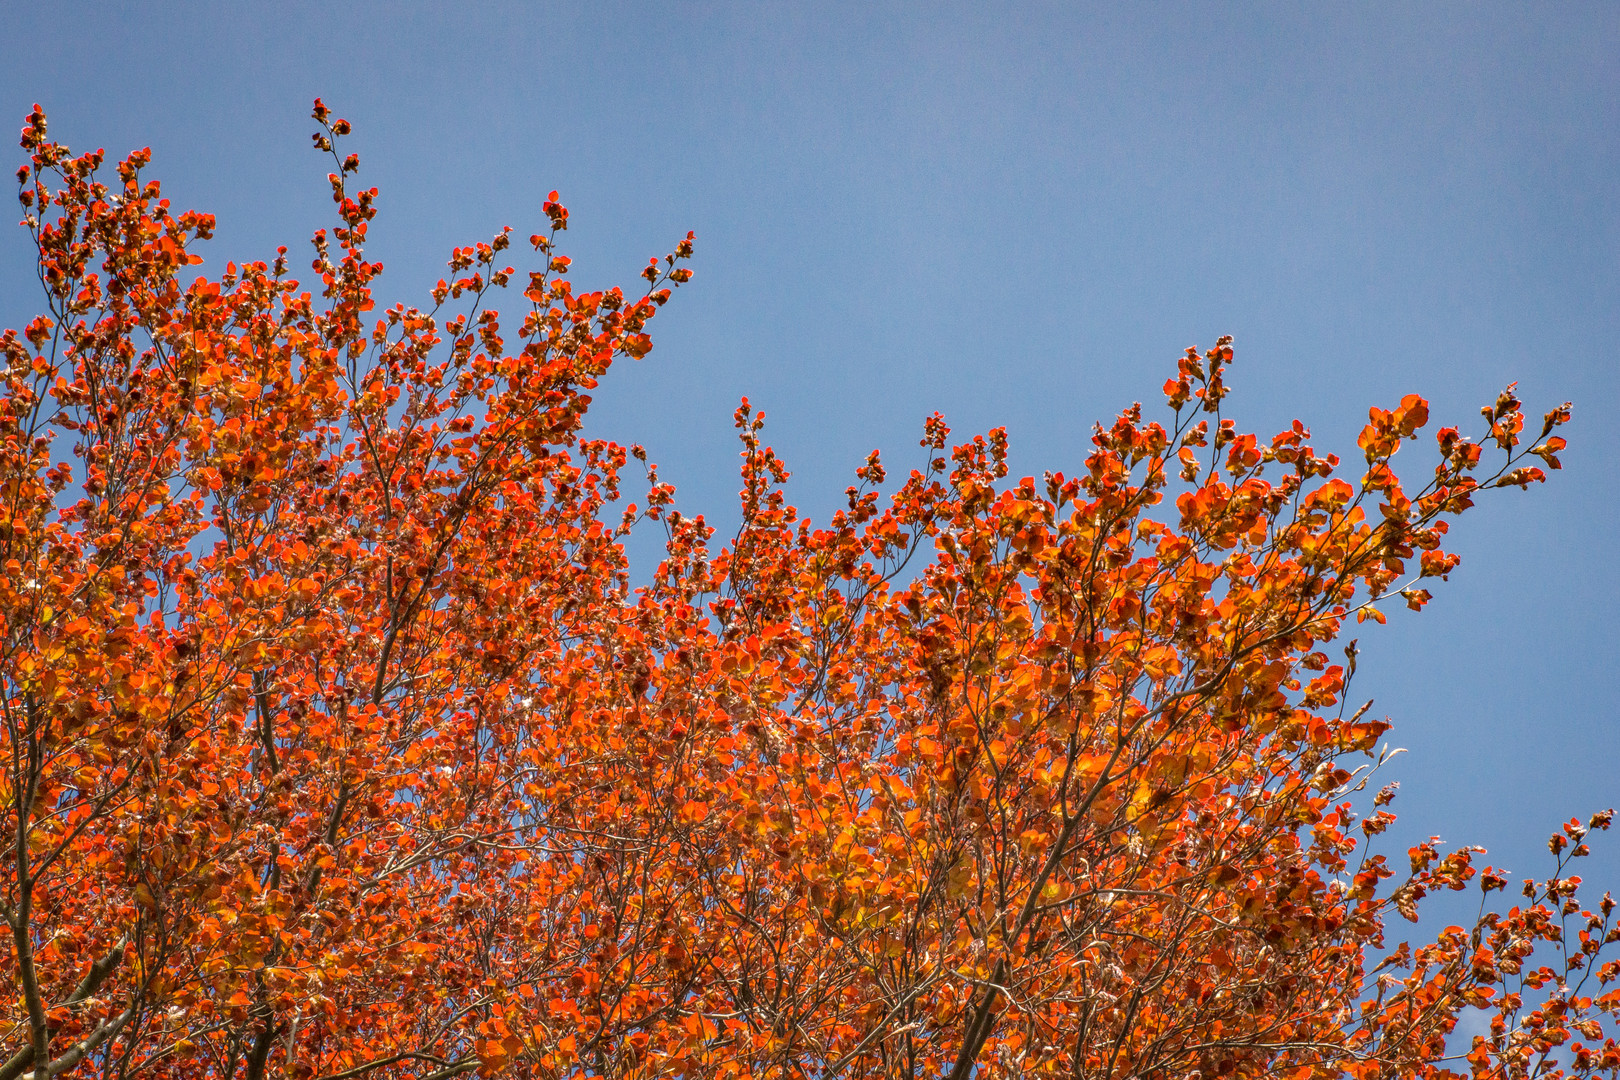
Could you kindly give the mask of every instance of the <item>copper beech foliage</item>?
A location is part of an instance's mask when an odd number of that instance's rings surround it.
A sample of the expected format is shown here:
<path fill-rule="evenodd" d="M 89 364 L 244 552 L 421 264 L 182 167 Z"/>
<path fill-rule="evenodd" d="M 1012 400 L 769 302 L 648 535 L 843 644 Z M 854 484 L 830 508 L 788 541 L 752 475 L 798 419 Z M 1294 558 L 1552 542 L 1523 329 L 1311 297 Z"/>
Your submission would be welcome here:
<path fill-rule="evenodd" d="M 1512 387 L 1486 408 L 1479 441 L 1443 427 L 1432 472 L 1403 484 L 1391 461 L 1429 420 L 1420 397 L 1371 412 L 1353 468 L 1315 449 L 1301 424 L 1263 440 L 1222 418 L 1231 341 L 1180 358 L 1160 422 L 1133 406 L 1104 428 L 1077 474 L 1008 480 L 1003 431 L 954 445 L 938 416 L 924 425 L 921 466 L 894 485 L 874 452 L 833 519 L 816 528 L 784 500 L 785 469 L 742 404 L 742 528 L 722 547 L 701 519 L 681 515 L 641 449 L 581 437 L 590 391 L 616 358 L 648 353 L 647 322 L 689 273 L 690 237 L 645 269 L 645 291 L 576 292 L 554 244 L 569 215 L 552 194 L 529 274 L 506 268 L 511 232 L 457 251 L 426 307 L 377 307 L 364 245 L 377 200 L 336 144 L 350 128 L 317 101 L 315 146 L 330 157 L 338 224 L 315 235 L 310 275 L 293 274 L 288 256 L 197 271 L 214 219 L 170 210 L 140 150 L 113 168 L 51 140 L 37 107 L 24 128 L 19 200 L 37 250 L 45 313 L 1 339 L 0 506 L 4 991 L 0 1077 L 520 1077 L 1378 1077 L 1616 1075 L 1613 901 L 1583 906 L 1571 866 L 1608 812 L 1552 838 L 1553 874 L 1514 893 L 1468 849 L 1377 853 L 1393 790 L 1368 787 L 1388 724 L 1346 704 L 1356 651 L 1338 641 L 1387 601 L 1420 608 L 1458 560 L 1444 548 L 1449 522 L 1487 488 L 1528 487 L 1557 465 L 1568 405 L 1550 411 L 1532 440 Z M 1391 936 L 1430 893 L 1479 891 L 1479 920 L 1413 945 Z M 635 524 L 666 529 L 669 553 L 645 587 L 634 588 L 621 542 Z M 627 468 L 637 470 L 637 502 L 618 508 Z"/>

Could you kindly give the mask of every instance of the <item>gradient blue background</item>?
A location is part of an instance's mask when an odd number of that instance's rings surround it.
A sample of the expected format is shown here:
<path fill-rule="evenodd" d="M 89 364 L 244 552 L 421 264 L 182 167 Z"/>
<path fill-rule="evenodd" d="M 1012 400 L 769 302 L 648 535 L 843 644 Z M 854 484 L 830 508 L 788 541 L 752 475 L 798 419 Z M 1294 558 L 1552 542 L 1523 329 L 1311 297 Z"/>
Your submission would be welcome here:
<path fill-rule="evenodd" d="M 965 435 L 1002 424 L 1012 431 L 1016 475 L 1080 466 L 1092 423 L 1138 398 L 1151 406 L 1179 351 L 1231 332 L 1238 341 L 1230 415 L 1268 434 L 1298 415 L 1352 464 L 1367 405 L 1425 393 L 1438 421 L 1478 424 L 1477 407 L 1517 378 L 1530 410 L 1576 401 L 1565 470 L 1543 489 L 1491 498 L 1453 534 L 1466 561 L 1425 614 L 1362 630 L 1363 667 L 1352 695 L 1394 718 L 1402 823 L 1392 851 L 1428 834 L 1480 844 L 1516 875 L 1546 872 L 1545 836 L 1562 819 L 1616 803 L 1619 438 L 1615 418 L 1620 308 L 1620 6 L 1604 5 L 1170 6 L 871 6 L 192 4 L 90 6 L 60 3 L 0 12 L 0 112 L 15 123 L 39 100 L 57 137 L 118 155 L 148 143 L 174 202 L 219 214 L 209 262 L 263 257 L 331 222 L 324 161 L 309 150 L 309 101 L 318 94 L 356 125 L 363 180 L 383 189 L 370 252 L 388 265 L 383 298 L 421 301 L 452 246 L 541 225 L 543 193 L 557 187 L 573 212 L 566 247 L 581 285 L 630 284 L 645 259 L 697 230 L 696 278 L 655 321 L 652 357 L 614 371 L 598 396 L 593 432 L 646 445 L 689 511 L 734 523 L 737 458 L 729 414 L 744 393 L 769 414 L 768 436 L 794 469 L 793 498 L 823 521 L 872 447 L 909 468 L 922 418 L 937 408 Z M 20 229 L 0 231 L 0 322 L 17 326 L 35 310 L 29 251 Z M 1620 886 L 1617 841 L 1599 849 L 1588 876 Z M 657 551 L 637 542 L 643 571 Z"/>

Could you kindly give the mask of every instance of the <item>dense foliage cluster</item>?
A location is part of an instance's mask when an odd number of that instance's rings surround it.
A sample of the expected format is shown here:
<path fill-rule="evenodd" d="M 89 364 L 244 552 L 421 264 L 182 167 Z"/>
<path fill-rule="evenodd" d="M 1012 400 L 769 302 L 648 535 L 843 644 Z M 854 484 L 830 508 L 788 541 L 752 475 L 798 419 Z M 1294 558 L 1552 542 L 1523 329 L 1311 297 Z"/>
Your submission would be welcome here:
<path fill-rule="evenodd" d="M 37 249 L 45 312 L 0 340 L 0 907 L 10 933 L 1 956 L 0 1080 L 50 1076 L 199 1078 L 698 1077 L 1404 1077 L 1616 1074 L 1613 902 L 1582 907 L 1571 865 L 1610 816 L 1570 822 L 1552 844 L 1556 871 L 1515 897 L 1466 850 L 1420 845 L 1392 864 L 1374 847 L 1393 817 L 1368 785 L 1387 724 L 1345 704 L 1356 652 L 1335 642 L 1389 599 L 1419 608 L 1453 567 L 1446 527 L 1486 489 L 1533 484 L 1557 463 L 1568 406 L 1549 412 L 1533 440 L 1511 388 L 1485 410 L 1481 440 L 1442 428 L 1432 474 L 1404 486 L 1391 460 L 1429 421 L 1422 398 L 1371 412 L 1354 469 L 1315 448 L 1303 425 L 1260 439 L 1222 418 L 1231 342 L 1180 358 L 1160 423 L 1133 406 L 1104 428 L 1078 473 L 1009 480 L 1001 430 L 954 445 L 942 419 L 926 421 L 921 466 L 893 485 L 874 452 L 838 515 L 815 527 L 784 500 L 785 470 L 743 402 L 741 529 L 722 547 L 702 519 L 681 515 L 642 450 L 581 436 L 590 392 L 617 357 L 648 353 L 647 322 L 689 274 L 690 236 L 645 269 L 645 293 L 574 291 L 555 243 L 569 216 L 552 193 L 531 274 L 505 267 L 511 233 L 457 251 L 427 307 L 377 307 L 364 246 L 377 201 L 336 145 L 349 126 L 315 103 L 339 222 L 315 236 L 311 275 L 294 277 L 287 256 L 196 271 L 212 217 L 172 211 L 138 151 L 106 175 L 101 152 L 75 156 L 29 116 L 19 196 Z M 1480 921 L 1410 946 L 1388 935 L 1431 892 L 1480 890 Z M 667 531 L 667 559 L 634 589 L 621 542 L 637 524 Z M 504 316 L 488 305 L 503 288 L 521 293 Z"/>

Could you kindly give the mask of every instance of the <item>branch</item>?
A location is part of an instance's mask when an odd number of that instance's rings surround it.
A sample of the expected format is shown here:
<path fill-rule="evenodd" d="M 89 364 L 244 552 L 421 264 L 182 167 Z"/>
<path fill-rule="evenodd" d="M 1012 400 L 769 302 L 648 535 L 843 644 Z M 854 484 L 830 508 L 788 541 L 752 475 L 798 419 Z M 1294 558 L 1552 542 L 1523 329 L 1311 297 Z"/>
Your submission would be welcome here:
<path fill-rule="evenodd" d="M 42 1069 L 37 1069 L 27 1074 L 31 1080 L 47 1080 L 76 1068 L 84 1058 L 117 1033 L 134 1014 L 137 1006 L 133 1003 L 117 1017 L 104 1020 L 88 1035 L 73 1045 L 62 1055 Z M 0 1080 L 15 1080 L 32 1063 L 33 1049 L 29 1047 L 21 1051 L 0 1068 Z"/>
<path fill-rule="evenodd" d="M 446 1068 L 422 1078 L 420 1080 L 448 1080 L 452 1077 L 474 1070 L 482 1064 L 478 1058 L 466 1058 Z"/>
<path fill-rule="evenodd" d="M 316 1080 L 343 1080 L 362 1075 L 373 1070 L 407 1060 L 425 1061 L 431 1064 L 447 1066 L 423 1078 L 421 1080 L 444 1080 L 477 1067 L 481 1062 L 476 1058 L 461 1059 L 447 1064 L 445 1059 L 426 1053 L 408 1051 L 377 1059 L 336 1073 L 325 1074 Z"/>
<path fill-rule="evenodd" d="M 106 955 L 92 963 L 88 971 L 65 1003 L 71 1005 L 84 1001 L 96 992 L 122 959 L 128 940 L 127 935 L 120 939 Z M 34 1059 L 33 1045 L 28 1045 L 0 1066 L 0 1080 L 13 1080 L 31 1065 Z M 121 1026 L 128 1018 L 128 1012 L 116 1022 Z"/>

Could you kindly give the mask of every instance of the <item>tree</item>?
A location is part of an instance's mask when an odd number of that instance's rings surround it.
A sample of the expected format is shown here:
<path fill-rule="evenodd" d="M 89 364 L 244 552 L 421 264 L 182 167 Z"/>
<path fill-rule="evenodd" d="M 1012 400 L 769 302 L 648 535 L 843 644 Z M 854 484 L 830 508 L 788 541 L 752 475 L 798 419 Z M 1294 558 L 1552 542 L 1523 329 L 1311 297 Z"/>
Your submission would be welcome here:
<path fill-rule="evenodd" d="M 1266 442 L 1222 418 L 1231 341 L 1180 359 L 1161 424 L 1133 406 L 1096 434 L 1082 473 L 1008 482 L 1003 431 L 954 446 L 937 415 L 924 425 L 924 463 L 892 490 L 874 452 L 840 513 L 816 529 L 784 500 L 785 471 L 744 400 L 741 529 L 718 550 L 703 519 L 680 515 L 642 450 L 581 437 L 590 391 L 618 356 L 648 353 L 647 322 L 690 273 L 691 236 L 645 269 L 646 293 L 574 292 L 555 244 L 569 217 L 552 193 L 533 274 L 501 267 L 511 231 L 455 252 L 427 307 L 376 308 L 364 245 L 377 198 L 335 146 L 350 127 L 317 101 L 315 147 L 330 156 L 338 225 L 315 235 L 311 287 L 289 276 L 288 256 L 197 272 L 212 217 L 171 211 L 140 150 L 104 178 L 102 153 L 74 156 L 29 115 L 18 182 L 47 310 L 0 340 L 0 561 L 4 966 L 1 1077 L 536 1077 L 1505 1076 L 1616 1074 L 1613 901 L 1582 908 L 1569 867 L 1608 812 L 1553 837 L 1554 872 L 1516 906 L 1488 907 L 1504 877 L 1429 842 L 1400 874 L 1370 848 L 1392 820 L 1389 789 L 1363 800 L 1388 723 L 1346 708 L 1356 643 L 1337 664 L 1326 649 L 1390 598 L 1419 609 L 1459 560 L 1442 548 L 1449 523 L 1486 489 L 1537 484 L 1558 461 L 1566 404 L 1529 441 L 1512 387 L 1485 410 L 1482 442 L 1442 428 L 1432 477 L 1408 491 L 1391 462 L 1429 419 L 1422 398 L 1371 411 L 1360 479 L 1346 480 L 1299 423 Z M 1480 920 L 1415 947 L 1385 938 L 1390 912 L 1415 920 L 1425 894 L 1478 887 Z M 646 587 L 633 588 L 621 541 L 644 521 L 666 530 L 669 552 Z M 645 466 L 645 498 L 617 510 L 630 458 Z M 489 300 L 516 281 L 524 303 L 506 330 Z M 1469 1009 L 1490 1019 L 1470 1046 L 1453 1028 Z"/>

